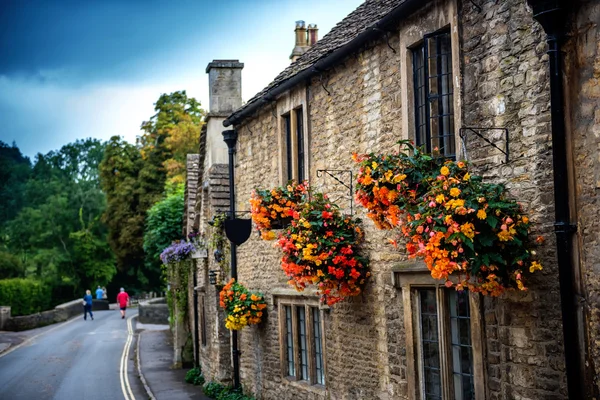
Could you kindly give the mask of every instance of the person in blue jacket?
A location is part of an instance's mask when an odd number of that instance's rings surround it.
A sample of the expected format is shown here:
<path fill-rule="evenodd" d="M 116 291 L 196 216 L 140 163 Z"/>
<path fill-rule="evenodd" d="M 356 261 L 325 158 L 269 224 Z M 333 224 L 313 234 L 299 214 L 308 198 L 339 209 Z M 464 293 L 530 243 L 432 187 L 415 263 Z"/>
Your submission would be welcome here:
<path fill-rule="evenodd" d="M 104 291 L 100 286 L 98 286 L 96 292 L 96 299 L 103 299 Z"/>
<path fill-rule="evenodd" d="M 83 298 L 84 316 L 84 320 L 87 320 L 87 314 L 88 312 L 92 320 L 94 320 L 92 312 L 92 297 L 91 292 L 90 290 L 86 290 L 86 294 Z"/>

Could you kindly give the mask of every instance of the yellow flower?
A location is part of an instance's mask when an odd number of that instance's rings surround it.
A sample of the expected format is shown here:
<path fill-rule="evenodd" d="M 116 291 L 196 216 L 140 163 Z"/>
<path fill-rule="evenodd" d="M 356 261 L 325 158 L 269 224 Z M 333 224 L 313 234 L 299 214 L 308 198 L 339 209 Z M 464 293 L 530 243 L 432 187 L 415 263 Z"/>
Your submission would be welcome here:
<path fill-rule="evenodd" d="M 399 174 L 393 177 L 393 183 L 398 183 L 406 179 L 407 175 L 405 174 Z"/>
<path fill-rule="evenodd" d="M 534 260 L 531 264 L 529 269 L 530 273 L 532 273 L 537 270 L 541 270 L 543 269 L 541 264 L 539 262 L 535 261 Z"/>
<path fill-rule="evenodd" d="M 487 214 L 486 214 L 485 210 L 481 209 L 477 211 L 477 217 L 482 220 L 486 219 L 487 218 Z"/>
<path fill-rule="evenodd" d="M 501 242 L 507 242 L 513 239 L 509 231 L 501 231 L 499 232 L 498 233 L 498 240 L 499 238 Z"/>
<path fill-rule="evenodd" d="M 386 181 L 390 182 L 393 175 L 393 172 L 390 170 L 389 170 L 385 173 L 385 177 Z"/>
<path fill-rule="evenodd" d="M 371 165 L 373 169 L 375 169 L 379 166 L 378 165 L 374 160 Z"/>
<path fill-rule="evenodd" d="M 463 234 L 470 239 L 473 239 L 474 235 L 475 237 L 474 225 L 471 223 L 466 223 L 462 225 L 461 225 L 460 229 Z"/>
<path fill-rule="evenodd" d="M 467 181 L 470 180 L 470 174 L 468 173 L 466 173 L 463 178 L 463 180 Z"/>
<path fill-rule="evenodd" d="M 443 194 L 439 194 L 435 199 L 438 204 L 440 204 L 444 202 L 445 200 L 445 196 Z"/>
<path fill-rule="evenodd" d="M 449 170 L 446 166 L 443 166 L 440 171 L 440 173 L 444 176 L 445 176 L 449 175 L 450 171 Z"/>
<path fill-rule="evenodd" d="M 310 228 L 310 226 L 311 226 L 309 222 L 305 221 L 303 224 L 304 227 L 306 228 Z"/>
<path fill-rule="evenodd" d="M 275 239 L 276 236 L 274 232 L 272 231 L 265 231 L 261 233 L 261 235 L 262 239 L 267 240 L 271 240 Z"/>
<path fill-rule="evenodd" d="M 456 188 L 451 188 L 450 191 L 450 195 L 453 197 L 457 197 L 459 196 L 461 192 L 460 189 Z"/>

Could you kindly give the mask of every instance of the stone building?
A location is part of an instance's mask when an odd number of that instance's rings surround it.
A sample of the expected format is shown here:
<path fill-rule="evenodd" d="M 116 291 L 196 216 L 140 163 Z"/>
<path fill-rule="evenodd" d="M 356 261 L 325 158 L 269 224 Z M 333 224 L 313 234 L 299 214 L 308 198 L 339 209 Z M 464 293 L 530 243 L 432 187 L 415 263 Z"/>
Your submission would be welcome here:
<path fill-rule="evenodd" d="M 241 331 L 239 340 L 242 385 L 261 399 L 567 399 L 579 388 L 581 398 L 597 398 L 600 382 L 600 251 L 596 248 L 600 231 L 599 169 L 600 121 L 600 3 L 590 0 L 565 2 L 559 12 L 546 12 L 561 1 L 507 0 L 367 0 L 277 76 L 272 83 L 245 104 L 226 109 L 213 108 L 213 97 L 219 96 L 217 85 L 211 86 L 211 107 L 205 144 L 214 143 L 202 149 L 197 208 L 200 228 L 222 204 L 226 170 L 224 154 L 215 144 L 222 128 L 210 123 L 217 121 L 238 132 L 234 185 L 237 210 L 248 210 L 252 189 L 279 186 L 291 179 L 309 180 L 312 186 L 338 197 L 348 213 L 351 205 L 348 190 L 322 170 L 358 171 L 350 154 L 387 151 L 400 139 L 411 139 L 428 147 L 439 146 L 446 155 L 468 160 L 487 181 L 502 183 L 523 206 L 533 223 L 533 235 L 547 238 L 537 252 L 545 268 L 531 278 L 528 292 L 511 292 L 498 298 L 445 289 L 443 283 L 433 279 L 424 265 L 410 261 L 386 242 L 387 233 L 376 229 L 370 219 L 362 218 L 366 239 L 365 249 L 373 276 L 363 295 L 327 308 L 311 289 L 300 293 L 290 288 L 280 265 L 281 251 L 255 233 L 238 250 L 239 281 L 265 294 L 269 304 L 266 321 Z M 218 310 L 218 289 L 205 280 L 210 264 L 199 267 L 199 290 L 202 294 L 200 358 L 208 379 L 231 379 L 229 338 Z M 553 26 L 566 28 L 560 43 L 565 69 L 553 69 L 559 79 L 551 79 L 552 56 L 545 35 Z M 240 70 L 233 62 L 216 62 L 207 72 L 237 77 Z M 434 331 L 424 326 L 420 304 L 427 304 L 437 322 Z M 554 175 L 562 166 L 567 171 L 556 180 L 567 202 L 556 208 Z M 458 318 L 464 322 L 462 346 L 451 345 Z M 461 300 L 466 314 L 454 315 L 448 304 Z M 556 141 L 561 120 L 566 127 L 566 142 Z M 238 80 L 222 85 L 228 94 L 238 85 Z M 353 206 L 354 215 L 365 217 L 364 209 Z M 567 248 L 568 266 L 558 260 Z M 567 206 L 566 221 L 556 222 Z M 440 99 L 439 108 L 427 106 Z M 564 92 L 555 92 L 562 80 Z M 287 350 L 298 355 L 289 360 Z M 565 348 L 572 350 L 565 362 Z M 555 240 L 555 224 L 561 240 Z"/>

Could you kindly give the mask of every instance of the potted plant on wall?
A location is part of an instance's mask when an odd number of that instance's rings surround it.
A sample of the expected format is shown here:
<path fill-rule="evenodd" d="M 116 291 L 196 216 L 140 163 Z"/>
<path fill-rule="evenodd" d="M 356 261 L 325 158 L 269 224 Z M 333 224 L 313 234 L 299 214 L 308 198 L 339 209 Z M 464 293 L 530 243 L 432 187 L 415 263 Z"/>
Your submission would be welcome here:
<path fill-rule="evenodd" d="M 283 252 L 281 267 L 288 277 L 290 284 L 300 292 L 309 285 L 316 285 L 322 301 L 330 305 L 360 294 L 371 274 L 368 268 L 368 259 L 360 254 L 360 246 L 364 238 L 359 219 L 341 213 L 337 204 L 330 201 L 327 195 L 310 190 L 307 184 L 294 186 L 290 184 L 284 191 L 281 187 L 270 190 L 256 190 L 251 201 L 252 205 L 253 218 L 263 238 L 270 241 L 274 236 L 271 223 L 282 215 L 290 216 L 289 226 L 281 232 L 277 243 Z M 264 201 L 265 193 L 269 193 L 271 197 Z M 271 204 L 270 208 L 264 204 Z"/>
<path fill-rule="evenodd" d="M 447 286 L 461 290 L 466 288 L 487 295 L 497 296 L 511 289 L 526 290 L 523 280 L 525 275 L 543 269 L 530 247 L 529 234 L 530 221 L 516 201 L 509 198 L 503 185 L 484 183 L 482 177 L 471 175 L 467 163 L 426 155 L 406 140 L 401 143 L 403 151 L 396 154 L 372 154 L 352 156 L 361 167 L 357 177 L 356 198 L 368 211 L 368 215 L 381 230 L 398 228 L 406 242 L 406 248 L 410 258 L 422 258 L 434 278 L 444 280 Z"/>
<path fill-rule="evenodd" d="M 303 202 L 308 192 L 308 187 L 307 183 L 297 184 L 291 181 L 288 185 L 265 190 L 263 189 L 255 189 L 252 193 L 250 202 L 251 206 L 252 219 L 261 235 L 264 240 L 272 240 L 276 238 L 275 233 L 271 230 L 278 229 L 283 229 L 289 226 L 293 218 L 293 213 L 301 202 Z"/>
<path fill-rule="evenodd" d="M 232 278 L 223 288 L 220 293 L 220 307 L 224 309 L 227 315 L 226 320 L 226 328 L 232 330 L 240 330 L 249 325 L 259 324 L 262 320 L 267 305 L 262 294 L 257 292 L 251 292 L 243 285 L 236 281 Z"/>
<path fill-rule="evenodd" d="M 190 242 L 184 241 L 174 241 L 171 245 L 164 249 L 160 256 L 163 266 L 163 273 L 169 283 L 169 289 L 167 295 L 168 304 L 171 315 L 171 319 L 180 317 L 185 318 L 187 310 L 188 298 L 187 299 L 189 277 L 192 266 L 192 255 L 196 250 L 195 246 Z"/>
<path fill-rule="evenodd" d="M 188 235 L 188 241 L 194 245 L 195 249 L 194 253 L 190 256 L 194 259 L 203 258 L 207 258 L 208 255 L 206 239 L 205 240 L 204 234 L 200 233 L 199 231 L 194 229 Z"/>

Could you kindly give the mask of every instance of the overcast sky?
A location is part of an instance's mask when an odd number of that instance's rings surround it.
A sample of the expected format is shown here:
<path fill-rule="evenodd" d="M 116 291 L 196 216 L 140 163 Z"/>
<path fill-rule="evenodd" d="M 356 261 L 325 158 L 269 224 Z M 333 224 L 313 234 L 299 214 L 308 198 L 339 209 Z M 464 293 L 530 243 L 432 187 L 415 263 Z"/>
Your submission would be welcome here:
<path fill-rule="evenodd" d="M 320 38 L 363 1 L 360 0 L 96 0 L 0 0 L 0 140 L 9 143 L 15 141 L 25 154 L 32 157 L 39 152 L 45 153 L 80 138 L 91 137 L 106 139 L 118 134 L 133 142 L 139 133 L 139 124 L 153 115 L 153 104 L 162 93 L 184 90 L 201 101 L 204 106 L 208 106 L 208 78 L 204 68 L 213 59 L 238 59 L 245 64 L 242 80 L 243 99 L 247 100 L 258 92 L 289 64 L 289 56 L 294 44 L 294 21 L 299 20 L 318 24 Z"/>

